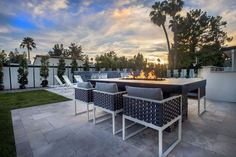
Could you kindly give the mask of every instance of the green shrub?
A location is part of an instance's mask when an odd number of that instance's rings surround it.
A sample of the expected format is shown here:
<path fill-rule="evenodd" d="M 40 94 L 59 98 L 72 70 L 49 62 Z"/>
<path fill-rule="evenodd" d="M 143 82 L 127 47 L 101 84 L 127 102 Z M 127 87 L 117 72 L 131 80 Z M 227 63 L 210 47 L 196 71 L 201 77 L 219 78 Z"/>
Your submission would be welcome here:
<path fill-rule="evenodd" d="M 27 88 L 24 86 L 28 84 L 28 77 L 27 79 L 28 73 L 28 66 L 27 62 L 26 55 L 22 55 L 24 56 L 21 56 L 19 65 L 18 74 L 18 83 L 20 84 L 19 88 L 22 89 Z"/>

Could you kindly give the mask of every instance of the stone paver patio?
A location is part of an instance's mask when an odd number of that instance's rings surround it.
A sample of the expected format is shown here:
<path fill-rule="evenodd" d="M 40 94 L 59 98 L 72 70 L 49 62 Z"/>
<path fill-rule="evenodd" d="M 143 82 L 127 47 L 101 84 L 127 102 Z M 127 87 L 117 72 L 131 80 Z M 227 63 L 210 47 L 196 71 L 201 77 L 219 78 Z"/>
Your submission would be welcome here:
<path fill-rule="evenodd" d="M 13 124 L 17 155 L 19 157 L 29 157 L 33 156 L 38 157 L 88 157 L 92 156 L 99 157 L 115 157 L 119 156 L 128 157 L 136 157 L 157 156 L 158 152 L 158 144 L 157 146 L 158 136 L 157 132 L 151 129 L 147 129 L 139 134 L 123 142 L 120 134 L 113 136 L 111 130 L 111 120 L 95 125 L 91 122 L 88 122 L 86 114 L 74 116 L 74 102 L 72 100 L 65 102 L 39 106 L 21 109 L 13 110 L 12 115 Z M 188 156 L 195 157 L 235 157 L 236 153 L 236 103 L 219 102 L 207 100 L 207 112 L 200 117 L 197 116 L 197 100 L 189 100 L 189 116 L 188 120 L 184 121 L 183 125 L 182 142 L 167 156 L 172 157 L 184 157 Z M 49 90 L 71 98 L 73 98 L 73 89 L 66 90 L 60 89 L 49 89 Z M 175 132 L 171 134 L 166 132 L 164 136 L 165 139 L 164 144 L 165 147 L 175 139 Z M 118 127 L 121 127 L 121 117 L 117 117 Z M 137 125 L 130 129 L 134 130 L 141 126 Z M 80 107 L 84 108 L 84 105 L 80 104 Z"/>

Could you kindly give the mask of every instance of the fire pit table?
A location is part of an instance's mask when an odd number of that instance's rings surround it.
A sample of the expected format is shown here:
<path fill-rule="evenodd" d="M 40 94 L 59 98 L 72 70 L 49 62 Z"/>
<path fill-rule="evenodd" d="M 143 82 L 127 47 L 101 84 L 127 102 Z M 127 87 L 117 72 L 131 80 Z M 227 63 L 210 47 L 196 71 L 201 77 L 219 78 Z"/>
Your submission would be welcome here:
<path fill-rule="evenodd" d="M 117 83 L 119 90 L 125 90 L 125 86 L 143 87 L 150 88 L 161 88 L 165 97 L 168 97 L 175 94 L 181 94 L 182 96 L 182 108 L 183 120 L 188 118 L 188 114 L 188 93 L 192 91 L 197 91 L 198 95 L 198 103 L 200 103 L 199 99 L 203 97 L 205 98 L 206 81 L 205 79 L 197 78 L 188 78 L 190 79 L 183 78 L 179 78 L 177 79 L 173 78 L 168 78 L 161 80 L 151 80 L 135 79 L 115 78 L 111 78 L 107 79 L 92 79 L 88 80 L 93 84 L 96 85 L 96 82 L 113 83 Z"/>

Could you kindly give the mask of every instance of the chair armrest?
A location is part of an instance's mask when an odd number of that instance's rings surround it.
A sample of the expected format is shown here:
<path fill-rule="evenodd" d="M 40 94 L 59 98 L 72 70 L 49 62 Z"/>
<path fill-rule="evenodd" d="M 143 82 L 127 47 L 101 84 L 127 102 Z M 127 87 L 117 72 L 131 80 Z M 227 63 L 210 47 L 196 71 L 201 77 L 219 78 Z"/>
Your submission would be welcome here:
<path fill-rule="evenodd" d="M 127 93 L 125 91 L 123 92 L 112 93 L 106 92 L 95 90 L 93 91 L 94 101 L 94 105 L 97 106 L 113 111 L 119 110 L 123 108 L 123 94 Z"/>
<path fill-rule="evenodd" d="M 107 92 L 96 90 L 94 90 L 94 92 L 106 94 L 110 95 L 114 95 L 123 94 L 121 95 L 128 93 L 126 91 L 122 91 L 114 93 Z"/>
<path fill-rule="evenodd" d="M 90 89 L 84 88 L 80 88 L 76 87 L 75 90 L 75 99 L 85 102 L 86 102 L 88 103 L 93 102 L 93 89 L 95 88 L 88 88 Z"/>
<path fill-rule="evenodd" d="M 162 100 L 157 100 L 145 98 L 138 97 L 132 96 L 127 95 L 129 94 L 124 94 L 123 97 L 131 98 L 139 100 L 151 102 L 156 103 L 164 103 L 177 98 L 179 97 L 183 97 L 181 95 L 173 96 L 167 98 Z"/>
<path fill-rule="evenodd" d="M 94 90 L 96 88 L 84 88 L 78 87 L 74 87 L 74 89 L 87 90 Z"/>

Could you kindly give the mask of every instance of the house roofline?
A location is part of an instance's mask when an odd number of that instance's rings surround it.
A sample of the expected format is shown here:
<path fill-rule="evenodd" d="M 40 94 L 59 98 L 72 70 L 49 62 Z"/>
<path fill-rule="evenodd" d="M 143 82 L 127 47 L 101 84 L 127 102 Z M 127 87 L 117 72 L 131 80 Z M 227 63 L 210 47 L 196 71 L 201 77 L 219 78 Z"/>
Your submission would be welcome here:
<path fill-rule="evenodd" d="M 57 56 L 43 55 L 37 55 L 34 57 L 33 66 L 35 64 L 36 58 L 41 58 L 47 56 L 48 56 L 50 60 L 50 58 L 60 59 L 61 57 L 61 56 Z M 64 59 L 73 59 L 70 57 L 64 57 L 62 56 Z M 82 60 L 78 59 L 75 60 L 83 62 Z"/>
<path fill-rule="evenodd" d="M 236 45 L 232 46 L 224 47 L 221 48 L 222 51 L 227 51 L 231 50 L 236 49 Z"/>

